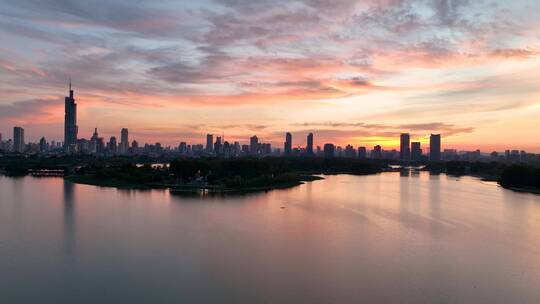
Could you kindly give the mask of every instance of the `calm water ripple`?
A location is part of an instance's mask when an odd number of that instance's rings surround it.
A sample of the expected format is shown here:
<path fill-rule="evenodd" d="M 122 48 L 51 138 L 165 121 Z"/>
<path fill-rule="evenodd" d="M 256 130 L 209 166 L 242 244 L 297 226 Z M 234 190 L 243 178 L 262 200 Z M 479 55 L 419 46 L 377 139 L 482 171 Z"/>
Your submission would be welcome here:
<path fill-rule="evenodd" d="M 332 176 L 291 189 L 239 196 L 184 197 L 172 195 L 167 190 L 131 191 L 72 184 L 60 178 L 0 178 L 0 303 L 540 303 L 540 196 L 514 192 L 467 177 L 458 179 L 444 175 L 385 173 L 371 176 Z"/>

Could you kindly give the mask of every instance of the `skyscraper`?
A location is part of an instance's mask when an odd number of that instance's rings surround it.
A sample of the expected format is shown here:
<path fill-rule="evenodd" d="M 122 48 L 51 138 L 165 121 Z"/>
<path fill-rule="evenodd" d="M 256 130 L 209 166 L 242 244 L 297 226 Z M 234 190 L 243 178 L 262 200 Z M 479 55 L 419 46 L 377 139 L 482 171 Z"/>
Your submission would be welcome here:
<path fill-rule="evenodd" d="M 420 161 L 422 157 L 421 143 L 419 142 L 412 142 L 411 145 L 411 160 L 416 161 Z"/>
<path fill-rule="evenodd" d="M 352 145 L 347 145 L 345 149 L 345 157 L 350 158 L 355 158 L 356 156 L 356 151 Z"/>
<path fill-rule="evenodd" d="M 187 152 L 187 144 L 186 142 L 182 142 L 179 144 L 178 151 L 181 154 L 186 154 Z"/>
<path fill-rule="evenodd" d="M 288 132 L 286 133 L 286 137 L 284 145 L 284 154 L 287 156 L 291 155 L 292 151 L 292 134 Z"/>
<path fill-rule="evenodd" d="M 122 127 L 121 132 L 120 152 L 120 153 L 125 154 L 127 154 L 129 149 L 129 141 L 128 130 L 127 128 L 123 128 Z"/>
<path fill-rule="evenodd" d="M 250 139 L 250 147 L 249 145 L 250 150 L 250 154 L 253 155 L 257 155 L 258 153 L 258 140 L 257 136 L 252 136 Z"/>
<path fill-rule="evenodd" d="M 213 152 L 214 150 L 215 155 L 221 155 L 223 152 L 223 148 L 222 137 L 218 136 L 216 138 L 216 142 L 214 143 L 214 147 Z"/>
<path fill-rule="evenodd" d="M 371 152 L 371 155 L 370 155 L 372 159 L 381 159 L 382 157 L 382 147 L 380 145 L 376 145 Z"/>
<path fill-rule="evenodd" d="M 90 141 L 90 146 L 89 148 L 91 153 L 97 153 L 99 150 L 99 137 L 98 132 L 96 127 Z"/>
<path fill-rule="evenodd" d="M 309 133 L 307 136 L 306 154 L 309 156 L 312 156 L 313 154 L 313 133 Z"/>
<path fill-rule="evenodd" d="M 335 146 L 333 144 L 329 143 L 328 143 L 324 145 L 323 149 L 324 153 L 324 157 L 327 158 L 333 158 L 335 153 Z"/>
<path fill-rule="evenodd" d="M 39 142 L 39 148 L 40 152 L 47 152 L 48 147 L 47 144 L 45 137 L 41 137 L 40 141 Z"/>
<path fill-rule="evenodd" d="M 206 152 L 208 153 L 212 153 L 213 151 L 213 135 L 211 134 L 207 134 L 206 139 Z"/>
<path fill-rule="evenodd" d="M 25 146 L 24 139 L 24 129 L 21 127 L 14 127 L 13 132 L 13 151 L 21 153 L 24 152 L 24 144 Z"/>
<path fill-rule="evenodd" d="M 439 134 L 431 134 L 430 139 L 430 161 L 440 161 L 441 159 L 441 135 Z"/>
<path fill-rule="evenodd" d="M 366 147 L 359 147 L 358 150 L 358 158 L 363 159 L 367 158 L 367 152 Z"/>
<path fill-rule="evenodd" d="M 410 137 L 409 133 L 402 133 L 400 137 L 400 159 L 404 161 L 406 161 L 410 160 Z"/>
<path fill-rule="evenodd" d="M 115 136 L 111 136 L 109 141 L 107 145 L 107 149 L 112 153 L 116 153 L 118 149 L 116 137 Z M 122 143 L 121 142 L 120 147 L 121 153 L 125 153 L 122 151 L 127 151 L 127 149 L 128 148 L 124 148 Z M 126 146 L 127 147 L 127 143 Z"/>
<path fill-rule="evenodd" d="M 67 152 L 74 147 L 77 143 L 77 135 L 78 131 L 77 120 L 77 105 L 74 98 L 74 92 L 71 87 L 71 80 L 69 86 L 69 97 L 65 96 L 65 109 L 64 132 L 64 148 Z"/>

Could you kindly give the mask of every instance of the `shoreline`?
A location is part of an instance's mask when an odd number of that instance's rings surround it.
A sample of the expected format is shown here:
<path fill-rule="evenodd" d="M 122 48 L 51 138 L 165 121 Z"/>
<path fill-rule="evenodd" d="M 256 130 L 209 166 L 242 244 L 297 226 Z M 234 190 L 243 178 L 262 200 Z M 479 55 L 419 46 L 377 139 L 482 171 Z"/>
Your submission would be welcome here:
<path fill-rule="evenodd" d="M 201 192 L 221 194 L 222 193 L 236 193 L 259 192 L 267 191 L 275 189 L 285 189 L 290 188 L 304 184 L 304 183 L 324 179 L 323 177 L 312 175 L 300 175 L 301 178 L 297 180 L 283 183 L 277 183 L 269 185 L 246 187 L 229 187 L 221 185 L 174 184 L 160 183 L 133 183 L 120 180 L 112 180 L 100 179 L 92 176 L 72 175 L 62 177 L 65 178 L 64 179 L 74 183 L 88 185 L 121 189 L 145 190 L 158 189 L 167 189 L 172 193 L 197 193 Z"/>
<path fill-rule="evenodd" d="M 333 172 L 306 174 L 301 174 L 302 178 L 297 181 L 293 181 L 285 183 L 278 183 L 273 185 L 269 185 L 248 187 L 228 187 L 220 185 L 175 184 L 157 183 L 134 183 L 118 180 L 103 180 L 95 177 L 71 175 L 62 177 L 66 180 L 80 184 L 129 190 L 129 189 L 136 190 L 167 189 L 172 193 L 182 194 L 183 193 L 198 193 L 202 192 L 216 194 L 225 194 L 244 193 L 263 192 L 278 189 L 286 189 L 295 187 L 312 181 L 321 180 L 325 178 L 317 175 L 339 175 L 343 174 L 359 176 L 368 175 L 374 175 L 387 172 L 397 172 L 395 171 L 385 171 L 375 173 L 359 174 L 344 172 Z M 540 195 L 540 189 L 520 187 L 503 187 L 494 177 L 476 174 L 451 174 L 440 172 L 452 176 L 458 177 L 463 176 L 470 176 L 478 179 L 482 181 L 496 182 L 501 188 L 512 191 Z"/>
<path fill-rule="evenodd" d="M 286 189 L 298 186 L 308 182 L 325 179 L 321 175 L 338 175 L 345 174 L 358 176 L 367 175 L 374 175 L 387 172 L 397 172 L 393 170 L 372 173 L 357 173 L 332 171 L 330 172 L 307 172 L 298 173 L 300 179 L 293 181 L 260 186 L 244 187 L 229 187 L 221 185 L 195 184 L 178 184 L 156 183 L 135 183 L 121 180 L 103 179 L 97 178 L 93 176 L 77 175 L 68 175 L 61 177 L 65 180 L 78 184 L 129 190 L 140 190 L 167 189 L 172 193 L 200 193 L 225 194 L 242 193 L 263 192 L 278 189 Z M 482 181 L 496 182 L 501 188 L 512 191 L 537 195 L 540 195 L 540 189 L 527 187 L 506 187 L 500 184 L 497 179 L 492 176 L 477 174 L 457 174 L 438 172 L 452 176 L 458 177 L 463 176 L 469 176 L 477 178 Z M 7 177 L 17 177 L 29 175 L 13 175 L 3 169 L 0 174 Z"/>

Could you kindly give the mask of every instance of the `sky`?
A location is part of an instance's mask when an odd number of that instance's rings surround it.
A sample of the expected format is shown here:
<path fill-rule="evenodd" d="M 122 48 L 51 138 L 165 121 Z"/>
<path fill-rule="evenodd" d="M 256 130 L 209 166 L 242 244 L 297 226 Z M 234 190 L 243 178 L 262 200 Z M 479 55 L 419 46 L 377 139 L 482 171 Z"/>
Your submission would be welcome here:
<path fill-rule="evenodd" d="M 442 148 L 485 151 L 515 149 L 540 153 L 540 0 L 493 1 L 489 0 L 250 0 L 147 1 L 127 0 L 90 1 L 46 0 L 0 0 L 0 131 L 5 139 L 11 138 L 13 126 L 23 126 L 27 141 L 36 141 L 43 135 L 49 140 L 63 140 L 64 96 L 68 95 L 68 82 L 71 77 L 78 106 L 79 138 L 89 138 L 96 126 L 102 137 L 119 136 L 121 127 L 129 127 L 131 140 L 176 145 L 181 141 L 205 143 L 205 133 L 224 134 L 225 140 L 246 142 L 255 133 L 263 141 L 282 146 L 285 131 L 293 133 L 293 147 L 304 145 L 306 133 L 314 132 L 316 145 L 332 142 L 340 145 L 398 147 L 400 132 L 410 132 L 412 141 L 421 141 L 426 148 L 430 133 L 442 133 Z"/>

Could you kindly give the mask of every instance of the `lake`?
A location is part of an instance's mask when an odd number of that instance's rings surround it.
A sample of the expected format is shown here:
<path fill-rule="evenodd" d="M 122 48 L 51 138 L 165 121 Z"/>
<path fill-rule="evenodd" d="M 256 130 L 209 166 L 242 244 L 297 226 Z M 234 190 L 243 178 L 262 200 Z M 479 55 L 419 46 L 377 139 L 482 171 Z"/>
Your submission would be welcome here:
<path fill-rule="evenodd" d="M 513 192 L 475 178 L 397 172 L 366 176 L 337 175 L 289 189 L 234 196 L 178 196 L 165 190 L 121 190 L 68 183 L 61 178 L 13 178 L 0 176 L 0 303 L 540 303 L 540 195 Z"/>

